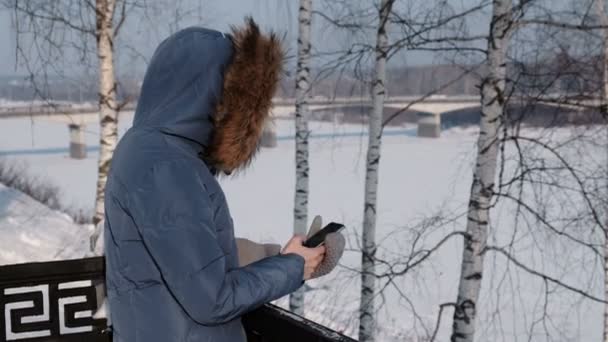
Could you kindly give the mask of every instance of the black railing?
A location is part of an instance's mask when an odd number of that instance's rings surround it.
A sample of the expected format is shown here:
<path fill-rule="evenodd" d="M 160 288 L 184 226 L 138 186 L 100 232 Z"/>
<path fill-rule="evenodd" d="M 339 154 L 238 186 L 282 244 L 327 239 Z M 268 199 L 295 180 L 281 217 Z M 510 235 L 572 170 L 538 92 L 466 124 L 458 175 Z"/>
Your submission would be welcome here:
<path fill-rule="evenodd" d="M 248 342 L 353 342 L 357 341 L 309 320 L 305 319 L 290 312 L 273 305 L 268 304 L 263 307 L 246 315 L 243 319 L 243 323 L 248 337 Z"/>
<path fill-rule="evenodd" d="M 0 271 L 0 341 L 39 342 L 74 342 L 78 341 L 97 342 L 111 342 L 111 335 L 105 319 L 93 317 L 103 301 L 105 291 L 104 284 L 104 260 L 100 257 L 74 260 L 1 266 Z M 327 328 L 272 305 L 265 306 L 246 315 L 243 319 L 249 342 L 356 342 L 354 340 Z"/>
<path fill-rule="evenodd" d="M 111 341 L 110 335 L 106 332 L 106 319 L 96 319 L 92 317 L 102 303 L 104 295 L 104 258 L 87 259 L 2 266 L 0 272 L 0 340 L 5 341 L 89 341 L 94 342 Z"/>

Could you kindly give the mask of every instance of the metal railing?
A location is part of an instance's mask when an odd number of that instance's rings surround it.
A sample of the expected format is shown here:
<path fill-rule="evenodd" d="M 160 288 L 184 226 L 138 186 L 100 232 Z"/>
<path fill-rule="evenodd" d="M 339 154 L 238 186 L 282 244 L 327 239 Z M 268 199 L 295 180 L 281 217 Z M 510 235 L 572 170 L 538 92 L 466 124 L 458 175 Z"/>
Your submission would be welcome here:
<path fill-rule="evenodd" d="M 0 341 L 39 342 L 74 342 L 78 341 L 97 342 L 110 342 L 112 338 L 105 319 L 93 316 L 103 302 L 105 291 L 105 267 L 103 257 L 72 260 L 0 266 Z M 272 305 L 267 305 L 244 316 L 243 321 L 249 342 L 355 342 L 355 340 Z"/>

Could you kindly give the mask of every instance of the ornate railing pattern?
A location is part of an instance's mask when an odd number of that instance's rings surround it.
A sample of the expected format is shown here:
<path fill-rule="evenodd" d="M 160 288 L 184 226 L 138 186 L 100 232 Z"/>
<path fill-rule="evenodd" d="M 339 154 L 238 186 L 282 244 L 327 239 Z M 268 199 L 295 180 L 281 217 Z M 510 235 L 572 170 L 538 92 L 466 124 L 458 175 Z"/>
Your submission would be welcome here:
<path fill-rule="evenodd" d="M 111 332 L 104 318 L 95 318 L 95 314 L 101 305 L 105 294 L 104 275 L 104 259 L 100 257 L 84 259 L 0 266 L 0 341 L 37 342 L 108 342 L 112 340 Z M 297 316 L 275 306 L 267 305 L 246 315 L 243 319 L 249 342 L 355 342 L 354 340 L 313 322 Z"/>

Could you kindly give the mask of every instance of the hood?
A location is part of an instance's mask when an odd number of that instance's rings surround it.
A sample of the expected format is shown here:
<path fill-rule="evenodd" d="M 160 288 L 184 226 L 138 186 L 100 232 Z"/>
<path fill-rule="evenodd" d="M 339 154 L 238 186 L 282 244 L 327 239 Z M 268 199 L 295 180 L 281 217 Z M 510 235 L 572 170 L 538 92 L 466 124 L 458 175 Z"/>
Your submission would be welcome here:
<path fill-rule="evenodd" d="M 157 129 L 164 133 L 194 141 L 202 146 L 201 156 L 209 166 L 219 171 L 230 173 L 249 164 L 257 151 L 264 124 L 269 117 L 272 101 L 282 70 L 284 54 L 281 43 L 275 34 L 263 35 L 252 18 L 247 18 L 244 27 L 233 27 L 230 35 L 203 28 L 189 28 L 179 31 L 162 42 L 155 52 L 147 69 L 135 115 L 133 127 L 143 127 Z"/>

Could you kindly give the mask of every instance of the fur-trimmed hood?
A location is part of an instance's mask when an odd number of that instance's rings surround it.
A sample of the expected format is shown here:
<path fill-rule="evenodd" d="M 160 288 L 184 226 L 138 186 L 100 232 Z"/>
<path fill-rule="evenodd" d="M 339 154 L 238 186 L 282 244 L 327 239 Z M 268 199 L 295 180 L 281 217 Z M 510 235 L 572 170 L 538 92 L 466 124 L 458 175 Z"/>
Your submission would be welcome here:
<path fill-rule="evenodd" d="M 269 117 L 272 101 L 282 70 L 284 56 L 280 41 L 275 34 L 263 35 L 252 18 L 247 18 L 244 27 L 233 27 L 230 35 L 203 28 L 187 28 L 176 33 L 161 43 L 154 54 L 145 76 L 134 120 L 134 127 L 145 127 L 158 129 L 167 134 L 179 136 L 202 145 L 201 156 L 210 168 L 226 173 L 230 173 L 247 165 L 255 155 L 265 122 Z"/>

